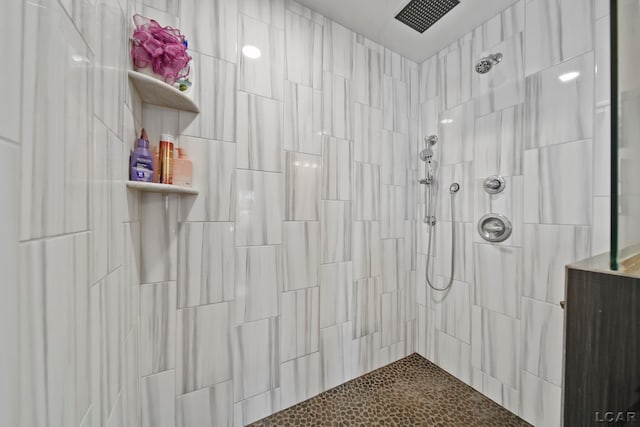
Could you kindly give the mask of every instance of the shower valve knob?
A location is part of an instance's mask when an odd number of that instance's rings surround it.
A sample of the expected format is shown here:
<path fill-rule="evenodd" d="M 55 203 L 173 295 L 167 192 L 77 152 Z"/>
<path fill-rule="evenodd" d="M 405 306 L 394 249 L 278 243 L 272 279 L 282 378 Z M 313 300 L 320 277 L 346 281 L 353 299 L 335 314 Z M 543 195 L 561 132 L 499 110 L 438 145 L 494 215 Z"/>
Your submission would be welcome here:
<path fill-rule="evenodd" d="M 501 176 L 497 175 L 493 175 L 486 178 L 483 185 L 486 192 L 490 194 L 495 194 L 499 193 L 503 191 L 506 185 L 506 180 Z"/>

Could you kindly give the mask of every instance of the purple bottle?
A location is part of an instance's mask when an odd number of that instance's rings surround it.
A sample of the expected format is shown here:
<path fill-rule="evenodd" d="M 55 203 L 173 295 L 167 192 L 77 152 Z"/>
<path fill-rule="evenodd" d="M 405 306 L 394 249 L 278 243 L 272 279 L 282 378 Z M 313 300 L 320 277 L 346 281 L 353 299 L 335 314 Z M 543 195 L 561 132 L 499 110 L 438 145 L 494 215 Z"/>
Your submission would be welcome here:
<path fill-rule="evenodd" d="M 136 146 L 130 157 L 130 181 L 153 182 L 153 157 L 151 152 L 149 149 L 149 143 L 146 132 L 142 128 L 141 137 L 136 142 Z"/>

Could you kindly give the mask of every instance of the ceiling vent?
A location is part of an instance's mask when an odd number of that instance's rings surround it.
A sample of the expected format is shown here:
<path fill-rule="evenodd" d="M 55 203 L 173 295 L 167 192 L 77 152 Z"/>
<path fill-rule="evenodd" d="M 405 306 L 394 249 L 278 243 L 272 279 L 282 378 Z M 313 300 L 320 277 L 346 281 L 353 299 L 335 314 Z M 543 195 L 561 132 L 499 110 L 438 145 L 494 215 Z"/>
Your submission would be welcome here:
<path fill-rule="evenodd" d="M 459 4 L 459 0 L 411 0 L 394 18 L 417 31 L 423 33 L 434 24 L 454 7 Z"/>

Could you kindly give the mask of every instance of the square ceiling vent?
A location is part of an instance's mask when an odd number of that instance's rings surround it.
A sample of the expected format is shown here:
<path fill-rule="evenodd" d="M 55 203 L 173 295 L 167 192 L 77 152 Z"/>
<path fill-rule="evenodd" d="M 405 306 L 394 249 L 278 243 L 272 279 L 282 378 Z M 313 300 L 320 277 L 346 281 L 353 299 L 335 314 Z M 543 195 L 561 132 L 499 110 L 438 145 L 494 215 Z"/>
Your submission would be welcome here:
<path fill-rule="evenodd" d="M 454 7 L 459 4 L 459 0 L 411 0 L 394 18 L 417 31 L 422 33 L 434 24 Z"/>

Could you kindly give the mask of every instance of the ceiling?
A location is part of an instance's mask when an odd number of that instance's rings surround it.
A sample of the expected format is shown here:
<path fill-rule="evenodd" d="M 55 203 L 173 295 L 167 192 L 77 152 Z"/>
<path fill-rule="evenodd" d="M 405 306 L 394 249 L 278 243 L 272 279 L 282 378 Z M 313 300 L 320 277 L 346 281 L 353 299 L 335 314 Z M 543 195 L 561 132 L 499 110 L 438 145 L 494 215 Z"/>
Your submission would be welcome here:
<path fill-rule="evenodd" d="M 297 0 L 302 4 L 386 47 L 412 60 L 420 63 L 458 38 L 489 19 L 516 2 L 518 0 L 463 0 L 435 24 L 427 30 L 421 34 L 393 18 L 410 0 Z"/>

